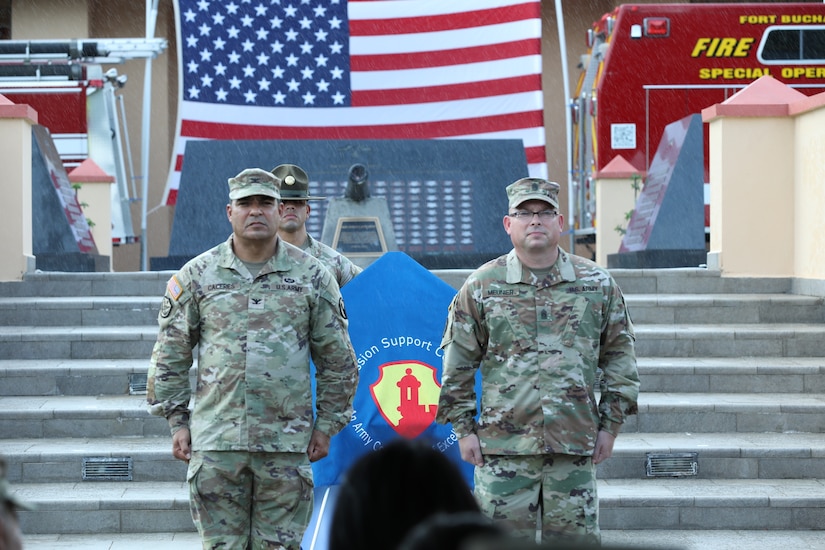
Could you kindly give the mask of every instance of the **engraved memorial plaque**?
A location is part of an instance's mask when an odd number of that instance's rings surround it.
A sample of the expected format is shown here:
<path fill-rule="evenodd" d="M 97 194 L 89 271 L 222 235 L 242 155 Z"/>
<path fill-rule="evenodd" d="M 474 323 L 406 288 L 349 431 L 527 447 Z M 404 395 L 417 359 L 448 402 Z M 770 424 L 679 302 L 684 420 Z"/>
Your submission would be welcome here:
<path fill-rule="evenodd" d="M 387 251 L 387 247 L 379 219 L 375 217 L 343 217 L 338 219 L 332 245 L 337 251 L 348 256 L 373 256 L 377 257 Z"/>

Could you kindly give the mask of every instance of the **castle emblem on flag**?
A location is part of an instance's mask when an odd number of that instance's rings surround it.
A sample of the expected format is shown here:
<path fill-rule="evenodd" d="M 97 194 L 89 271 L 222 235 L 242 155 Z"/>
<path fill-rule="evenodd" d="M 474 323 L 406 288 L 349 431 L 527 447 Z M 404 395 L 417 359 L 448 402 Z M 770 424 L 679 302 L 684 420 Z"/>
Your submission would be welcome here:
<path fill-rule="evenodd" d="M 399 435 L 408 438 L 415 438 L 426 430 L 433 422 L 436 415 L 440 386 L 437 380 L 437 372 L 435 368 L 422 362 L 412 361 L 403 361 L 383 364 L 379 368 L 379 379 L 370 386 L 371 395 L 381 415 Z"/>

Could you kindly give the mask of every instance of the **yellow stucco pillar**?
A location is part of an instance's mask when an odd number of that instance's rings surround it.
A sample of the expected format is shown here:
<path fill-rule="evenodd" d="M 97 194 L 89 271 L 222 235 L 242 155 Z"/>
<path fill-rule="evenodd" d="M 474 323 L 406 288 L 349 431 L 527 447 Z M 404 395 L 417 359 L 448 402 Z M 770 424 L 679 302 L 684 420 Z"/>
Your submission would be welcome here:
<path fill-rule="evenodd" d="M 595 181 L 596 203 L 596 262 L 603 267 L 608 267 L 608 255 L 618 253 L 624 235 L 616 227 L 627 228 L 628 214 L 634 209 L 638 193 L 641 189 L 644 174 L 619 155 L 612 160 L 600 171 L 596 175 Z"/>
<path fill-rule="evenodd" d="M 3 237 L 0 241 L 0 281 L 21 281 L 24 274 L 35 270 L 35 261 L 32 244 L 33 239 L 32 228 L 32 126 L 37 124 L 37 113 L 28 105 L 16 105 L 0 94 L 0 164 L 3 168 L 2 191 L 7 206 L 0 220 L 0 233 Z"/>
<path fill-rule="evenodd" d="M 99 254 L 111 258 L 112 254 L 112 186 L 115 181 L 114 177 L 106 173 L 91 159 L 87 159 L 68 174 L 69 180 L 73 186 L 77 186 L 77 198 L 91 227 L 91 232 Z"/>
<path fill-rule="evenodd" d="M 794 121 L 788 107 L 806 96 L 770 77 L 762 77 L 724 102 L 703 110 L 703 120 L 709 124 L 710 236 L 708 268 L 720 269 L 722 276 L 749 276 L 782 277 L 793 275 L 794 255 L 794 198 L 795 194 L 794 153 Z"/>

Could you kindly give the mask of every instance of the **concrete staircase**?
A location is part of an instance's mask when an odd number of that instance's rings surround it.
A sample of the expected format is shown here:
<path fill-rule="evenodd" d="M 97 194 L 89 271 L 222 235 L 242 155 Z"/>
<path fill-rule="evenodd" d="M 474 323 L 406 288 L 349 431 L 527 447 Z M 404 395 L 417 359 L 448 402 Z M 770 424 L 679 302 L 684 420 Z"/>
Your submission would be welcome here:
<path fill-rule="evenodd" d="M 617 441 L 614 457 L 600 468 L 601 521 L 605 544 L 658 545 L 668 548 L 728 548 L 719 540 L 730 539 L 732 549 L 747 543 L 762 548 L 782 548 L 795 541 L 799 548 L 825 548 L 825 377 L 825 299 L 792 294 L 788 279 L 725 279 L 703 269 L 617 270 L 613 272 L 625 293 L 636 328 L 642 390 L 639 415 L 630 421 Z M 10 482 L 17 495 L 38 509 L 20 513 L 28 548 L 90 547 L 90 541 L 132 541 L 141 548 L 167 540 L 170 548 L 199 548 L 188 509 L 184 464 L 172 459 L 166 422 L 146 414 L 141 387 L 156 334 L 157 309 L 169 272 L 100 274 L 60 273 L 33 274 L 21 283 L 0 283 L 0 452 L 8 461 Z M 455 287 L 467 272 L 435 272 Z"/>
<path fill-rule="evenodd" d="M 164 420 L 148 415 L 145 409 L 145 374 L 157 330 L 157 310 L 169 273 L 124 274 L 37 273 L 20 283 L 0 283 L 0 448 L 9 465 L 9 480 L 21 498 L 37 509 L 19 514 L 25 536 L 50 534 L 79 535 L 180 532 L 193 532 L 185 487 L 185 465 L 171 457 L 169 432 Z M 27 547 L 43 547 L 28 539 Z"/>
<path fill-rule="evenodd" d="M 759 548 L 784 548 L 802 535 L 799 548 L 825 548 L 825 509 L 825 317 L 824 298 L 789 294 L 791 282 L 786 279 L 726 279 L 706 270 L 616 270 L 614 274 L 625 293 L 636 328 L 641 385 L 640 412 L 626 427 L 617 442 L 614 457 L 601 468 L 601 523 L 606 530 L 633 529 L 682 531 L 731 530 L 740 532 L 791 531 L 784 536 L 754 541 Z M 647 477 L 645 468 L 647 455 L 675 455 L 696 452 L 697 476 Z M 695 548 L 718 548 L 711 544 Z M 642 532 L 636 540 L 647 540 Z"/>

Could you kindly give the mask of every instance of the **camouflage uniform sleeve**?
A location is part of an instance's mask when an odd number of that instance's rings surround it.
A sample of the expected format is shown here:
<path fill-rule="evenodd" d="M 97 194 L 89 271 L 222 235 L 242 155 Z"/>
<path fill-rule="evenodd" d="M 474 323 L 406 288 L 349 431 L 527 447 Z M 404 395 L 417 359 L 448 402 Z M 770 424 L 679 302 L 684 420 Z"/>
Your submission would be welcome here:
<path fill-rule="evenodd" d="M 443 359 L 442 380 L 436 422 L 443 424 L 451 423 L 459 439 L 476 432 L 477 398 L 475 388 L 475 377 L 485 352 L 487 339 L 486 330 L 482 322 L 478 304 L 473 298 L 473 290 L 469 283 L 465 283 L 450 305 L 441 345 L 444 352 Z"/>
<path fill-rule="evenodd" d="M 601 396 L 599 406 L 600 428 L 617 436 L 626 417 L 638 412 L 638 396 L 640 383 L 638 375 L 635 351 L 635 336 L 633 326 L 623 296 L 615 281 L 611 281 L 610 294 L 606 304 L 605 325 L 602 329 L 599 364 L 603 374 L 600 389 Z"/>
<path fill-rule="evenodd" d="M 340 274 L 338 282 L 341 288 L 364 270 L 362 268 L 354 263 L 345 256 L 341 254 L 341 259 Z"/>
<path fill-rule="evenodd" d="M 349 258 L 327 245 L 308 236 L 309 244 L 309 252 L 323 263 L 325 267 L 330 270 L 340 289 L 341 288 L 362 272 L 362 268 L 352 262 Z"/>
<path fill-rule="evenodd" d="M 313 316 L 311 330 L 311 353 L 316 369 L 316 402 L 317 416 L 314 428 L 330 436 L 335 435 L 349 422 L 352 414 L 352 404 L 358 381 L 357 359 L 348 334 L 348 324 L 343 299 L 337 284 L 330 273 L 326 271 L 320 291 L 320 296 Z"/>
<path fill-rule="evenodd" d="M 191 388 L 189 380 L 189 371 L 193 363 L 193 350 L 199 340 L 199 314 L 197 304 L 189 287 L 189 278 L 185 272 L 180 272 L 169 280 L 165 294 L 162 300 L 158 317 L 159 329 L 158 337 L 153 349 L 147 377 L 147 403 L 152 414 L 167 418 L 172 434 L 189 426 Z"/>

